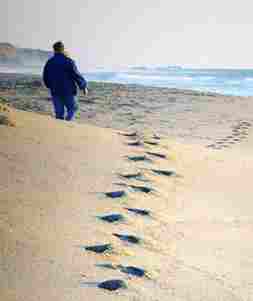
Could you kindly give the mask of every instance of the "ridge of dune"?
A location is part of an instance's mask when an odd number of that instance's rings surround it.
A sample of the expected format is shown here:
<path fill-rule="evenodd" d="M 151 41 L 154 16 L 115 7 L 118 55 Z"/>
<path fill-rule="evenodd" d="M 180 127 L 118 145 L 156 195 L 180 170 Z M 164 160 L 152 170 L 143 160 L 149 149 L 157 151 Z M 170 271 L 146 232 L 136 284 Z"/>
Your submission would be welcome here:
<path fill-rule="evenodd" d="M 253 132 L 249 129 L 248 139 L 231 149 L 213 150 L 196 145 L 188 145 L 164 138 L 155 145 L 142 143 L 135 145 L 131 144 L 132 138 L 121 135 L 115 131 L 88 125 L 58 121 L 46 116 L 11 109 L 10 115 L 16 126 L 0 125 L 0 230 L 1 240 L 0 283 L 1 300 L 9 301 L 66 300 L 151 300 L 251 300 L 253 296 L 251 279 L 253 275 L 251 234 L 253 224 L 251 215 L 252 205 L 251 197 L 253 190 L 251 183 Z M 115 293 L 109 293 L 96 287 L 98 282 L 114 278 L 126 281 L 128 288 Z M 139 279 L 125 274 L 119 269 L 106 269 L 105 264 L 116 266 L 137 266 L 147 270 L 149 277 Z M 86 252 L 85 246 L 112 243 L 114 253 L 105 255 Z M 116 224 L 111 224 L 101 221 L 96 217 L 112 213 L 122 214 L 127 220 Z M 143 243 L 135 245 L 120 241 L 113 233 L 137 235 Z M 131 162 L 126 156 L 147 156 L 147 152 L 165 153 L 166 159 L 148 155 L 149 160 L 142 162 Z M 152 217 L 137 216 L 126 211 L 126 207 L 149 209 Z M 102 193 L 121 189 L 127 192 L 127 196 L 120 199 L 110 199 Z M 146 181 L 135 179 L 122 179 L 119 174 L 131 173 L 141 171 Z M 154 189 L 151 194 L 133 190 L 128 185 L 150 187 Z M 152 169 L 175 171 L 176 177 L 155 174 Z M 147 135 L 143 141 L 149 141 L 151 135 Z"/>

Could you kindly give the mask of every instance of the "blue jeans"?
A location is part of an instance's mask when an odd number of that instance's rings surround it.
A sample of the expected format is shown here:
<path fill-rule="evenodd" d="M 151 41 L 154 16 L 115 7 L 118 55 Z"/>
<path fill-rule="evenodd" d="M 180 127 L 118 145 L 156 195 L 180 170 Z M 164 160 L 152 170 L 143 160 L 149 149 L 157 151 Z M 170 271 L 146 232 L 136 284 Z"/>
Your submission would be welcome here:
<path fill-rule="evenodd" d="M 59 119 L 70 121 L 74 119 L 74 116 L 77 110 L 78 110 L 78 106 L 76 96 L 72 95 L 64 96 L 57 96 L 53 95 L 52 98 L 56 118 Z M 65 118 L 65 115 L 65 109 L 67 110 L 67 114 Z"/>

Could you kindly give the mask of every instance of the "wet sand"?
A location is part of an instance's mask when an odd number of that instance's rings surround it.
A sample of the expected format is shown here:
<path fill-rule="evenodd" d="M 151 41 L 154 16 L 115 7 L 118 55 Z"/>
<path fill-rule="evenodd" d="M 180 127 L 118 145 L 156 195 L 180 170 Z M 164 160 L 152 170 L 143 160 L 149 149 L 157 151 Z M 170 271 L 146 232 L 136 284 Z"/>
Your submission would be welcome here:
<path fill-rule="evenodd" d="M 167 137 L 174 138 L 178 141 L 192 144 L 193 143 L 204 145 L 214 144 L 219 140 L 231 135 L 233 128 L 238 126 L 241 121 L 253 122 L 252 109 L 253 97 L 244 97 L 224 96 L 212 93 L 202 93 L 194 91 L 127 85 L 104 83 L 97 83 L 93 82 L 89 84 L 89 97 L 80 96 L 80 111 L 78 115 L 78 122 L 88 123 L 93 125 L 115 129 L 127 129 L 146 133 L 155 132 L 160 135 Z M 49 97 L 47 89 L 43 88 L 40 77 L 36 76 L 9 74 L 0 74 L 0 96 L 4 97 L 10 104 L 19 109 L 53 115 L 51 102 Z"/>
<path fill-rule="evenodd" d="M 81 118 L 80 123 L 68 123 L 54 120 L 49 116 L 13 110 L 1 114 L 7 114 L 12 121 L 11 125 L 0 125 L 0 231 L 1 239 L 0 276 L 2 280 L 0 286 L 1 300 L 23 300 L 148 300 L 152 301 L 165 300 L 253 300 L 252 278 L 253 274 L 253 246 L 250 239 L 253 228 L 251 213 L 253 207 L 251 197 L 253 190 L 251 182 L 253 134 L 250 116 L 250 99 L 242 99 L 241 110 L 237 109 L 240 99 L 215 96 L 195 95 L 194 99 L 206 101 L 207 97 L 216 98 L 205 110 L 191 111 L 185 121 L 178 118 L 177 122 L 190 126 L 192 113 L 196 124 L 206 117 L 208 132 L 214 146 L 208 146 L 209 139 L 192 137 L 180 129 L 182 136 L 168 135 L 151 122 L 138 130 L 136 135 L 131 131 L 137 128 L 129 126 L 124 118 L 116 129 L 108 129 L 87 124 L 90 119 Z M 97 286 L 103 281 L 117 279 L 124 281 L 127 288 L 110 292 Z M 110 243 L 110 252 L 95 253 L 85 248 Z M 125 218 L 115 223 L 105 221 L 100 218 L 111 214 L 120 214 Z M 132 275 L 126 267 L 134 267 L 145 270 L 144 276 Z M 187 92 L 177 91 L 175 95 L 187 102 Z M 138 214 L 125 208 L 148 210 L 148 215 Z M 228 118 L 219 123 L 219 116 L 226 111 Z M 15 101 L 5 92 L 5 97 L 16 106 Z M 104 120 L 92 119 L 91 123 L 100 123 Z"/>

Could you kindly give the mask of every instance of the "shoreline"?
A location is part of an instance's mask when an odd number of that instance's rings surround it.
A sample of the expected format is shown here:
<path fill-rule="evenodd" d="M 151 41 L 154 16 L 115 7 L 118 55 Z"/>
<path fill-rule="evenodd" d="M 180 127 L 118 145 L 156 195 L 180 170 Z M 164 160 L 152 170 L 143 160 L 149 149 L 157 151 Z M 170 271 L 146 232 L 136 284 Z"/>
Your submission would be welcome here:
<path fill-rule="evenodd" d="M 253 118 L 251 112 L 251 107 L 253 111 L 253 97 L 242 97 L 226 96 L 173 89 L 149 87 L 134 85 L 113 84 L 98 82 L 89 82 L 89 94 L 87 98 L 79 94 L 79 112 L 77 116 L 77 121 L 81 123 L 86 123 L 119 130 L 123 130 L 127 128 L 132 131 L 146 132 L 150 131 L 166 137 L 169 136 L 181 142 L 191 143 L 195 143 L 207 146 L 215 143 L 219 140 L 231 135 L 234 127 L 237 127 L 241 121 L 252 122 Z M 9 76 L 0 73 L 0 96 L 10 105 L 18 109 L 40 113 L 53 116 L 52 105 L 47 89 L 43 86 L 40 76 L 9 74 Z"/>
<path fill-rule="evenodd" d="M 253 97 L 253 96 L 234 95 L 224 94 L 208 91 L 204 91 L 191 89 L 169 88 L 169 87 L 150 85 L 140 84 L 136 84 L 120 83 L 108 81 L 97 81 L 93 80 L 88 82 L 92 85 L 107 85 L 123 87 L 136 88 L 157 89 L 166 90 L 170 93 L 178 94 L 182 93 L 190 95 L 203 96 L 224 97 L 232 97 L 249 98 Z M 3 80 L 3 77 L 10 76 L 12 77 L 12 80 L 20 79 L 33 80 L 40 80 L 42 83 L 42 79 L 41 74 L 37 74 L 17 72 L 6 72 L 0 71 L 0 81 Z"/>

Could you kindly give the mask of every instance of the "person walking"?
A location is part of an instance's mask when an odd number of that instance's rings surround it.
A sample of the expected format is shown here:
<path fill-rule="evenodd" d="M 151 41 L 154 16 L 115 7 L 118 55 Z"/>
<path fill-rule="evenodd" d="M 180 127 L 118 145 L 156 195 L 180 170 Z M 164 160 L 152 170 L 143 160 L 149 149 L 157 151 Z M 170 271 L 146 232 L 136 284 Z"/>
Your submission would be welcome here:
<path fill-rule="evenodd" d="M 53 44 L 54 56 L 48 60 L 44 68 L 43 73 L 43 80 L 46 86 L 50 91 L 52 98 L 53 106 L 54 104 L 55 118 L 70 121 L 74 119 L 76 111 L 78 110 L 77 95 L 77 86 L 83 91 L 84 95 L 88 95 L 87 82 L 78 70 L 76 65 L 74 61 L 67 55 L 65 55 L 65 48 L 63 43 L 60 41 Z M 65 117 L 65 109 L 67 113 Z"/>

